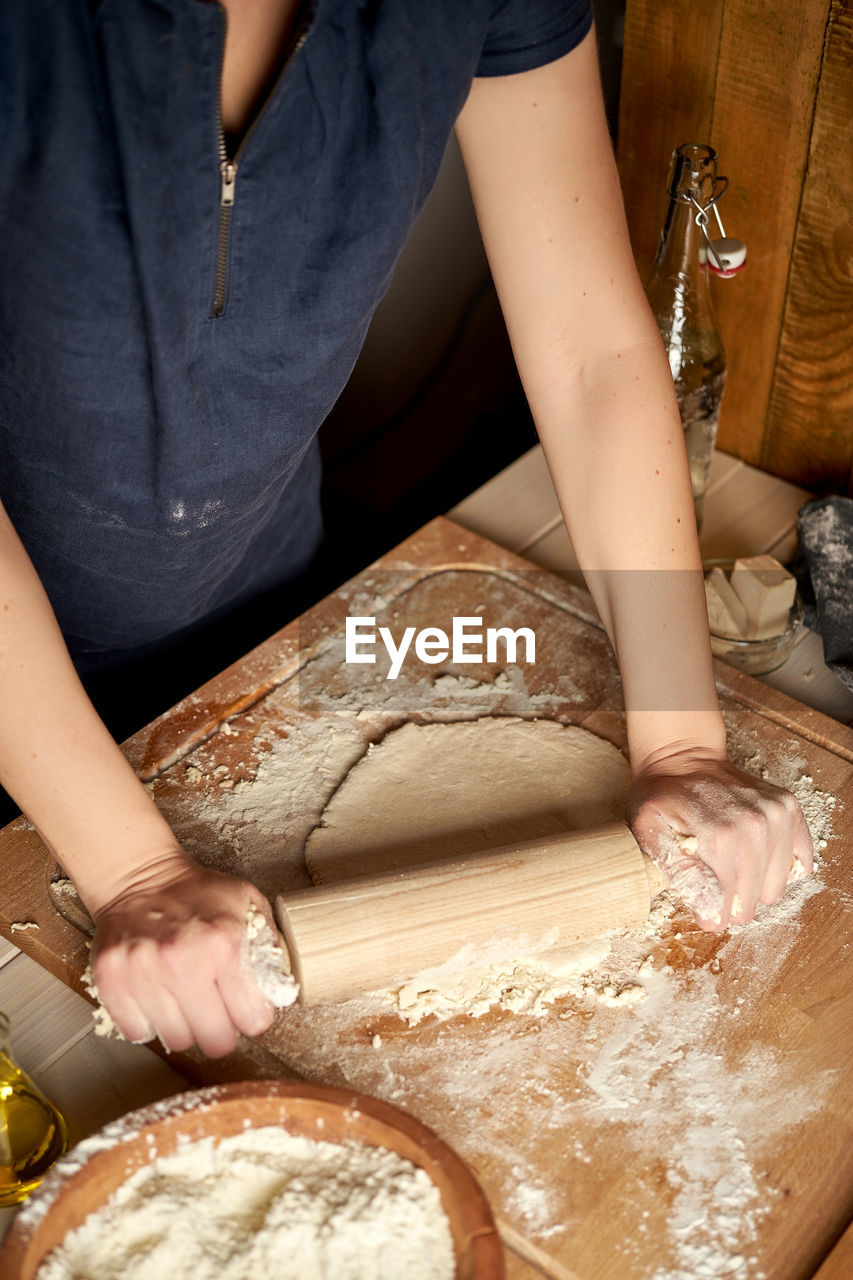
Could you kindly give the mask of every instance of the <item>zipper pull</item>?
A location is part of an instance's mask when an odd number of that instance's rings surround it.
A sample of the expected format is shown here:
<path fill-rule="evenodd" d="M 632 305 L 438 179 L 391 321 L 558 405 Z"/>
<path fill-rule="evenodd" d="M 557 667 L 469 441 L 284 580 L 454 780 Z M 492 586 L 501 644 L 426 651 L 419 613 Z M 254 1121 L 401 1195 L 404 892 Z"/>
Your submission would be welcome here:
<path fill-rule="evenodd" d="M 220 165 L 221 185 L 220 203 L 223 208 L 230 207 L 234 204 L 237 169 L 237 164 L 232 160 L 225 160 Z"/>

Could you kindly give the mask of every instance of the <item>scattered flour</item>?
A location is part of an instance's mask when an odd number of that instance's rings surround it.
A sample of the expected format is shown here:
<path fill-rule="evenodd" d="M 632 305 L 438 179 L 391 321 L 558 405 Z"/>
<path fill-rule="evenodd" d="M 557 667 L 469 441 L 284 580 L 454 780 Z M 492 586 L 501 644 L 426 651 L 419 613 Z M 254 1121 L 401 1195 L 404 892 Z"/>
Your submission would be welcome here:
<path fill-rule="evenodd" d="M 411 1026 L 428 1016 L 446 1019 L 462 1014 L 477 1019 L 495 1008 L 516 1013 L 539 1014 L 558 1000 L 570 996 L 615 1007 L 631 1004 L 645 998 L 645 989 L 638 982 L 613 980 L 602 973 L 601 966 L 610 953 L 610 939 L 598 938 L 570 946 L 553 949 L 529 958 L 489 963 L 476 956 L 470 947 L 465 947 L 440 968 L 422 973 L 395 992 L 383 996 L 394 1001 L 401 1017 Z"/>
<path fill-rule="evenodd" d="M 674 1265 L 657 1268 L 653 1280 L 696 1280 L 700 1277 L 739 1278 L 757 1275 L 750 1248 L 775 1193 L 760 1184 L 748 1156 L 756 1134 L 771 1115 L 774 1135 L 796 1126 L 818 1106 L 819 1081 L 800 1079 L 771 1049 L 755 1047 L 744 1060 L 734 1065 L 716 1050 L 715 1031 L 722 1013 L 712 975 L 706 970 L 695 972 L 686 991 L 675 992 L 673 975 L 664 970 L 644 975 L 649 997 L 633 1019 L 614 1029 L 602 1044 L 585 1078 L 595 1098 L 591 1105 L 605 1124 L 630 1114 L 634 1127 L 636 1148 L 649 1163 L 665 1160 L 671 1203 L 667 1225 Z"/>
<path fill-rule="evenodd" d="M 254 1280 L 263 1275 L 295 1280 L 400 1280 L 451 1280 L 455 1273 L 453 1243 L 439 1193 L 426 1172 L 389 1150 L 359 1145 L 342 1145 L 296 1137 L 276 1127 L 262 1127 L 223 1139 L 217 1146 L 212 1139 L 185 1143 L 171 1156 L 159 1156 L 129 1177 L 104 1208 L 89 1216 L 38 1269 L 37 1280 L 158 1280 L 175 1273 L 191 1275 L 194 1280 Z"/>
<path fill-rule="evenodd" d="M 681 921 L 668 894 L 657 900 L 646 930 L 608 940 L 608 953 L 579 979 L 578 990 L 548 1006 L 536 995 L 511 1018 L 498 1007 L 476 1024 L 452 1004 L 413 1026 L 402 1008 L 362 1000 L 335 1007 L 294 1007 L 275 1029 L 280 1056 L 307 1078 L 338 1081 L 410 1108 L 486 1172 L 508 1227 L 538 1241 L 563 1233 L 567 1242 L 601 1219 L 601 1192 L 633 1168 L 623 1199 L 609 1202 L 607 1255 L 623 1252 L 660 1280 L 761 1280 L 762 1224 L 770 1230 L 786 1208 L 767 1178 L 761 1155 L 823 1105 L 832 1088 L 831 1071 L 811 1072 L 808 1045 L 767 1043 L 763 1022 L 768 997 L 800 939 L 799 916 L 812 896 L 837 894 L 821 856 L 831 838 L 835 798 L 816 785 L 799 739 L 780 736 L 767 748 L 750 732 L 751 714 L 726 712 L 733 759 L 744 768 L 796 792 L 819 854 L 815 874 L 792 884 L 779 904 L 760 908 L 754 921 L 714 938 Z M 273 709 L 258 719 L 269 747 L 259 748 L 251 714 L 245 716 L 244 739 L 229 735 L 230 763 L 205 746 L 194 754 L 194 796 L 175 770 L 158 782 L 161 800 L 174 795 L 175 826 L 185 826 L 186 844 L 203 860 L 212 847 L 233 851 L 234 866 L 270 896 L 290 874 L 295 888 L 306 884 L 301 848 L 342 776 L 373 742 L 407 719 L 467 719 L 479 715 L 562 714 L 567 701 L 580 704 L 587 690 L 544 688 L 531 697 L 521 670 L 508 668 L 506 681 L 488 683 L 461 673 L 410 683 L 404 697 L 386 680 L 345 687 L 331 651 L 301 691 L 298 713 L 286 702 L 287 735 L 276 737 L 270 727 Z M 751 1030 L 740 1058 L 727 1050 L 726 1024 L 736 1018 Z M 514 972 L 506 987 L 511 1001 L 524 984 Z M 608 1008 L 607 990 L 618 996 L 627 1009 Z M 436 705 L 435 693 L 452 697 L 453 705 Z"/>
<path fill-rule="evenodd" d="M 470 695 L 482 697 L 492 692 L 509 693 L 513 691 L 513 680 L 508 671 L 500 671 L 491 682 L 475 680 L 470 676 L 446 674 L 437 676 L 433 681 L 433 688 L 437 693 L 450 697 L 456 697 Z"/>
<path fill-rule="evenodd" d="M 261 912 L 250 906 L 247 918 L 246 934 L 248 943 L 248 959 L 256 980 L 262 992 L 275 1008 L 290 1007 L 296 1000 L 299 993 L 299 985 L 286 967 L 284 950 L 276 933 L 270 928 Z"/>
<path fill-rule="evenodd" d="M 51 890 L 55 893 L 61 896 L 66 896 L 74 898 L 78 897 L 76 888 L 71 880 L 63 876 L 51 879 Z"/>
<path fill-rule="evenodd" d="M 813 1070 L 808 1042 L 779 1044 L 763 1033 L 768 995 L 798 952 L 799 917 L 810 900 L 827 890 L 828 864 L 821 856 L 831 841 L 835 797 L 819 790 L 792 751 L 783 763 L 761 754 L 750 740 L 735 761 L 796 790 L 819 854 L 814 874 L 791 884 L 780 903 L 760 907 L 753 921 L 718 935 L 704 933 L 667 893 L 656 899 L 646 926 L 602 940 L 600 958 L 582 977 L 575 991 L 546 1008 L 532 1000 L 513 1017 L 495 1006 L 477 1023 L 450 1007 L 410 1025 L 365 998 L 337 1008 L 299 1008 L 287 1058 L 298 1071 L 316 1079 L 343 1078 L 352 1086 L 416 1111 L 480 1169 L 494 1170 L 500 1189 L 493 1192 L 506 1239 L 530 1240 L 573 1270 L 572 1238 L 602 1227 L 602 1190 L 623 1187 L 609 1204 L 607 1255 L 614 1275 L 623 1254 L 626 1274 L 641 1270 L 651 1280 L 763 1280 L 764 1234 L 786 1209 L 779 1190 L 767 1174 L 763 1152 L 782 1149 L 788 1133 L 809 1122 L 835 1088 L 833 1064 Z M 734 1019 L 749 1029 L 745 1038 L 729 1039 L 722 1029 Z M 608 1008 L 608 988 L 629 1008 Z"/>
<path fill-rule="evenodd" d="M 512 1012 L 539 1012 L 562 996 L 582 992 L 583 975 L 596 967 L 609 952 L 609 944 L 601 938 L 527 960 L 484 963 L 467 946 L 439 968 L 422 974 L 392 994 L 400 1014 L 411 1025 L 431 1014 L 445 1019 L 461 1013 L 480 1018 L 496 1005 Z"/>
<path fill-rule="evenodd" d="M 84 989 L 95 1002 L 93 1013 L 94 1032 L 96 1036 L 108 1038 L 126 1039 L 106 1008 L 101 1001 L 90 962 L 81 976 L 81 981 Z"/>

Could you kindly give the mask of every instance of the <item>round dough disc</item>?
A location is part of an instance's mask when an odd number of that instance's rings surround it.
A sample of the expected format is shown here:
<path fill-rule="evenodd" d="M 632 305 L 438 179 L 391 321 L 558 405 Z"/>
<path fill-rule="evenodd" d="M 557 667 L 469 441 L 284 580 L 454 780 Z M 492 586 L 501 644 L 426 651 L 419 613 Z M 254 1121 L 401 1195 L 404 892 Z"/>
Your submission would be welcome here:
<path fill-rule="evenodd" d="M 489 717 L 474 721 L 421 724 L 409 723 L 390 732 L 354 765 L 327 804 L 320 825 L 311 834 L 306 846 L 306 864 L 315 883 L 332 883 L 496 848 L 507 844 L 594 826 L 623 818 L 630 769 L 618 748 L 584 729 L 547 720 Z"/>

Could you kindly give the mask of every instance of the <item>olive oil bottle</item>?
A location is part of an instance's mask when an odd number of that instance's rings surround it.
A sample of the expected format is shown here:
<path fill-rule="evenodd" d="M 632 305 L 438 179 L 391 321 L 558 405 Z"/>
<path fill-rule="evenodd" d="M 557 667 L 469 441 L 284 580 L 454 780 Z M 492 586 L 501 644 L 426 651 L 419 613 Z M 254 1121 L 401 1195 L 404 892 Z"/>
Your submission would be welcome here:
<path fill-rule="evenodd" d="M 37 1187 L 45 1173 L 67 1148 L 67 1132 L 63 1116 L 45 1097 L 30 1078 L 15 1062 L 9 1046 L 9 1019 L 0 1012 L 0 1206 L 14 1205 L 21 1202 Z"/>

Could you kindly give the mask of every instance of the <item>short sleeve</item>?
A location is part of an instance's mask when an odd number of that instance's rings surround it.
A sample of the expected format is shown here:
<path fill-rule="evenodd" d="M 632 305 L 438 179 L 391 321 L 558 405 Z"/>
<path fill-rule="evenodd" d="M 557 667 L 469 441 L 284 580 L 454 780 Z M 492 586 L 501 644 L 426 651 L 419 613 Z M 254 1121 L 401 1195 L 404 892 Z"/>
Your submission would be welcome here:
<path fill-rule="evenodd" d="M 499 76 L 530 70 L 555 60 L 572 50 L 590 30 L 592 23 L 591 0 L 495 0 L 476 76 Z"/>

